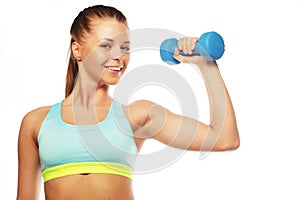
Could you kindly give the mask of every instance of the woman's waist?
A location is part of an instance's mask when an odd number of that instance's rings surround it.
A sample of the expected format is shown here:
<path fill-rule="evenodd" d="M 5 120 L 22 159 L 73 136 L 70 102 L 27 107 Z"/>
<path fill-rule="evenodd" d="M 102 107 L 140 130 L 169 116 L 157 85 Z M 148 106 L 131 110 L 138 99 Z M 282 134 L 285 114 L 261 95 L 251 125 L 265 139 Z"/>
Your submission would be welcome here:
<path fill-rule="evenodd" d="M 44 184 L 46 199 L 49 200 L 53 200 L 68 199 L 77 200 L 112 199 L 133 200 L 132 185 L 132 181 L 128 178 L 123 176 L 112 174 L 97 174 L 92 173 L 88 174 L 83 174 L 71 175 L 62 177 L 55 179 L 49 181 Z"/>

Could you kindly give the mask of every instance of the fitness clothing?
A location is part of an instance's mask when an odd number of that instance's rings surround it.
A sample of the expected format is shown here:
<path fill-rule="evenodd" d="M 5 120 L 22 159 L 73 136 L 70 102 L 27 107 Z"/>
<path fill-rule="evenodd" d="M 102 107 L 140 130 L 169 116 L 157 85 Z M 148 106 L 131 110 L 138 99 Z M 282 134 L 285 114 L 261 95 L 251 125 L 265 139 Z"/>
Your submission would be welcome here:
<path fill-rule="evenodd" d="M 44 182 L 57 178 L 69 175 L 91 173 L 102 173 L 119 175 L 131 178 L 131 172 L 134 167 L 137 155 L 137 148 L 134 139 L 133 133 L 124 113 L 121 104 L 113 99 L 106 118 L 100 123 L 89 125 L 72 125 L 63 121 L 61 112 L 62 108 L 62 101 L 53 105 L 42 123 L 38 136 L 38 143 L 40 160 Z"/>

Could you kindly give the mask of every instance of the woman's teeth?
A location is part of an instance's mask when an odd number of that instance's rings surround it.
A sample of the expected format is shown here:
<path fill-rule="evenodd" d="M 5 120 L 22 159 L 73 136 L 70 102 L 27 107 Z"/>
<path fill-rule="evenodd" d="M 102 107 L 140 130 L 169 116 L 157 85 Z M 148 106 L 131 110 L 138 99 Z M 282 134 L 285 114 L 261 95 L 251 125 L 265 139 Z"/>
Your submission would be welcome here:
<path fill-rule="evenodd" d="M 121 71 L 123 67 L 124 66 L 106 66 L 107 69 L 114 71 Z"/>

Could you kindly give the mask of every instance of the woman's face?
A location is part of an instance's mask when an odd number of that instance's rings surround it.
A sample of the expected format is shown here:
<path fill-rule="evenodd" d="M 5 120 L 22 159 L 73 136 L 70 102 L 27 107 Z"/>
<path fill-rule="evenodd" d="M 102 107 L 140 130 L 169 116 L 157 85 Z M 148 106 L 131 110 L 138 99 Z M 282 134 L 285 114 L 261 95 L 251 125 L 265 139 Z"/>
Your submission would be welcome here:
<path fill-rule="evenodd" d="M 129 61 L 130 55 L 129 53 L 130 47 L 128 28 L 125 24 L 119 22 L 114 19 L 108 19 L 101 19 L 93 21 L 92 26 L 91 33 L 87 34 L 83 43 L 80 50 L 81 61 L 79 63 L 79 72 L 84 73 L 84 77 L 85 77 L 92 81 L 96 81 L 100 84 L 104 84 L 113 85 L 117 83 L 122 75 L 126 69 Z"/>

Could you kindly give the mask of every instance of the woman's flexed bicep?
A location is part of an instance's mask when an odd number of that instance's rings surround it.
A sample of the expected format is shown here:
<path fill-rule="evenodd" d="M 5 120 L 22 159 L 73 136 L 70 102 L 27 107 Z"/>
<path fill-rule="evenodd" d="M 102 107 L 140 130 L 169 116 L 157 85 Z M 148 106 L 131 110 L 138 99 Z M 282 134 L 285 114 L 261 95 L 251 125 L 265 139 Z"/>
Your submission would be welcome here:
<path fill-rule="evenodd" d="M 234 145 L 228 145 L 227 141 L 224 140 L 225 135 L 230 133 L 216 133 L 214 129 L 209 125 L 207 125 L 197 120 L 187 117 L 172 113 L 172 112 L 165 108 L 154 103 L 149 111 L 149 119 L 150 119 L 146 125 L 147 132 L 147 136 L 151 138 L 155 139 L 167 145 L 177 148 L 186 150 L 201 151 L 199 150 L 208 151 L 221 151 L 235 149 Z"/>
<path fill-rule="evenodd" d="M 208 128 L 207 126 L 196 120 L 186 117 L 179 115 L 173 113 L 167 109 L 159 105 L 153 103 L 149 111 L 149 120 L 146 125 L 147 133 L 147 137 L 155 139 L 169 146 L 181 149 L 190 150 L 200 150 L 200 144 L 203 139 Z"/>
<path fill-rule="evenodd" d="M 38 199 L 39 195 L 41 179 L 40 167 L 39 160 L 38 149 L 36 139 L 35 129 L 34 127 L 36 123 L 35 117 L 34 113 L 30 112 L 23 118 L 20 129 L 18 141 L 18 181 L 17 200 L 33 200 Z"/>

